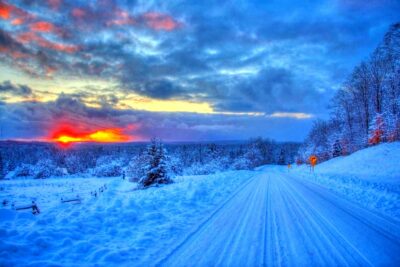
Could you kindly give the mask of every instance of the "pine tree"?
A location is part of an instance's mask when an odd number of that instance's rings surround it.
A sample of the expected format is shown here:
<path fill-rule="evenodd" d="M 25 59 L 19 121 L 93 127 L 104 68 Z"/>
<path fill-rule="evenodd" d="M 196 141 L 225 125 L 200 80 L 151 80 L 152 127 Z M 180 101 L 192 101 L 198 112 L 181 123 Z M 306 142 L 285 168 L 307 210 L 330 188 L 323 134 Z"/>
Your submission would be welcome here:
<path fill-rule="evenodd" d="M 167 184 L 172 182 L 167 172 L 166 151 L 163 145 L 160 141 L 156 139 L 152 139 L 150 144 L 147 149 L 147 153 L 148 159 L 147 165 L 143 167 L 145 167 L 145 175 L 139 182 L 143 187 L 147 187 L 156 184 Z"/>

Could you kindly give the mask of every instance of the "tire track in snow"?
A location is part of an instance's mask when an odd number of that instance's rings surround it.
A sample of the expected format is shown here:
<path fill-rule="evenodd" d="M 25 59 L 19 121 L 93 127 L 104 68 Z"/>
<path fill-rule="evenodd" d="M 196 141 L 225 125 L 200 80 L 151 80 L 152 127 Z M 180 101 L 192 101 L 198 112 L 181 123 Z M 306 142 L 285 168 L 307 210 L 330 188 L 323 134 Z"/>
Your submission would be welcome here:
<path fill-rule="evenodd" d="M 400 263 L 400 245 L 397 237 L 400 227 L 364 209 L 342 200 L 332 193 L 326 194 L 323 188 L 306 184 L 277 169 L 269 172 L 259 173 L 234 193 L 201 223 L 158 261 L 157 266 L 300 266 L 356 266 L 395 265 Z M 390 227 L 394 227 L 393 235 L 390 234 Z"/>
<path fill-rule="evenodd" d="M 365 263 L 371 266 L 392 264 L 400 262 L 400 245 L 396 236 L 399 226 L 395 225 L 390 221 L 385 221 L 384 218 L 342 199 L 323 188 L 316 187 L 311 189 L 303 184 L 299 180 L 293 179 L 283 178 L 294 194 L 297 199 L 301 200 L 303 207 L 308 206 L 312 217 L 318 224 L 328 228 L 335 234 L 331 239 L 335 238 L 338 242 L 333 245 L 337 248 L 341 244 L 341 255 L 348 255 L 350 250 L 357 254 Z M 336 214 L 336 219 L 331 214 L 334 210 Z M 392 229 L 392 236 L 387 234 Z M 371 222 L 375 219 L 375 223 Z M 349 256 L 348 260 L 352 259 Z M 325 194 L 320 192 L 322 190 Z"/>
<path fill-rule="evenodd" d="M 336 228 L 319 213 L 315 209 L 311 204 L 305 201 L 304 196 L 298 193 L 295 188 L 282 177 L 282 181 L 288 189 L 288 198 L 297 212 L 296 216 L 304 218 L 303 229 L 304 229 L 303 234 L 307 237 L 311 237 L 307 240 L 308 244 L 312 242 L 312 246 L 308 245 L 308 248 L 316 252 L 318 256 L 318 261 L 316 261 L 319 265 L 330 266 L 345 265 L 349 266 L 360 265 L 365 266 L 365 263 L 371 266 L 372 265 L 365 256 L 346 239 L 342 235 Z M 349 246 L 362 260 L 361 262 L 353 257 L 353 254 L 348 252 Z M 340 251 L 338 249 L 342 247 L 347 248 Z M 342 246 L 344 242 L 346 246 Z"/>
<path fill-rule="evenodd" d="M 229 235 L 229 238 L 223 243 L 223 247 L 219 249 L 220 251 L 218 256 L 219 257 L 214 259 L 216 265 L 221 265 L 223 260 L 229 260 L 229 253 L 235 245 L 237 236 L 242 234 L 245 229 L 246 225 L 247 226 L 246 222 L 248 222 L 252 212 L 250 209 L 246 209 L 244 213 L 243 214 L 243 223 L 236 223 L 230 230 L 235 233 L 238 233 L 235 235 Z M 248 203 L 252 203 L 254 202 L 255 194 L 249 194 L 246 198 L 246 202 Z"/>
<path fill-rule="evenodd" d="M 180 241 L 177 246 L 176 246 L 166 254 L 164 254 L 163 258 L 156 263 L 155 266 L 164 266 L 165 262 L 175 253 L 187 243 L 194 235 L 199 234 L 203 231 L 205 230 L 205 226 L 216 216 L 217 216 L 219 212 L 240 194 L 248 187 L 252 185 L 252 184 L 259 174 L 256 174 L 255 176 L 248 180 L 245 184 L 234 191 L 225 202 L 224 202 L 218 207 L 204 220 L 196 226 L 193 229 L 193 230 Z M 249 194 L 245 200 L 251 196 Z"/>
<path fill-rule="evenodd" d="M 226 265 L 231 266 L 234 262 L 235 258 L 231 252 L 232 251 L 237 251 L 240 245 L 241 237 L 245 237 L 247 228 L 251 223 L 252 216 L 255 210 L 262 208 L 260 204 L 264 203 L 257 201 L 257 197 L 260 193 L 264 187 L 257 186 L 254 193 L 251 194 L 251 200 L 247 202 L 251 208 L 246 208 L 245 215 L 241 217 L 240 222 L 241 223 L 237 223 L 236 231 L 232 231 L 236 234 L 232 235 L 231 243 L 227 247 L 223 254 L 221 253 L 220 261 L 216 265 Z M 250 258 L 251 258 L 251 255 L 246 255 Z"/>
<path fill-rule="evenodd" d="M 264 240 L 263 243 L 262 257 L 262 266 L 280 266 L 282 259 L 282 244 L 279 240 L 279 225 L 277 224 L 276 213 L 273 208 L 273 201 L 272 196 L 276 194 L 273 191 L 273 187 L 271 181 L 271 176 L 267 174 L 266 181 L 266 196 L 265 218 L 263 230 L 264 234 L 263 235 Z"/>

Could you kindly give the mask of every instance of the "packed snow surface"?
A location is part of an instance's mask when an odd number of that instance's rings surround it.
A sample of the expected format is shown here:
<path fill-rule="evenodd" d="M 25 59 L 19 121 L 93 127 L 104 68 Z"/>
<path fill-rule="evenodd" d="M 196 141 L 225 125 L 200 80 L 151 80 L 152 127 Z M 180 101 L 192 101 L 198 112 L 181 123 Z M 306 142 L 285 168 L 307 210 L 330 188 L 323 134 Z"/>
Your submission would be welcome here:
<path fill-rule="evenodd" d="M 173 184 L 136 191 L 135 185 L 119 178 L 89 178 L 0 181 L 0 200 L 7 199 L 19 205 L 35 200 L 41 210 L 41 214 L 34 216 L 28 211 L 14 211 L 9 204 L 0 209 L 0 266 L 216 266 L 400 266 L 400 236 L 398 176 L 399 143 L 393 143 L 369 148 L 346 157 L 341 157 L 316 166 L 315 173 L 304 166 L 289 169 L 285 166 L 265 166 L 253 171 L 234 171 L 211 175 L 178 177 Z M 78 194 L 82 199 L 81 204 L 61 203 L 61 198 L 74 198 Z M 378 163 L 371 166 L 372 157 Z M 383 163 L 381 155 L 386 155 Z"/>
<path fill-rule="evenodd" d="M 382 217 L 348 201 L 320 186 L 304 180 L 300 180 L 283 168 L 274 166 L 265 168 L 218 210 L 212 214 L 157 261 L 157 266 L 349 266 L 400 266 L 400 226 L 398 221 Z"/>

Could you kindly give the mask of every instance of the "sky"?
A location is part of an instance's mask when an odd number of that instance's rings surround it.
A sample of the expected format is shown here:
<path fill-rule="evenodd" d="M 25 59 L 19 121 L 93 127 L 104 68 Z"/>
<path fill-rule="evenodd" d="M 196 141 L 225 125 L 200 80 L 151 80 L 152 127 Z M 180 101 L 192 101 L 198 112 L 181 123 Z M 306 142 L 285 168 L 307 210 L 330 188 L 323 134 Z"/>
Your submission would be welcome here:
<path fill-rule="evenodd" d="M 258 136 L 283 141 L 302 141 L 306 136 L 314 120 L 329 117 L 329 101 L 357 64 L 366 59 L 382 39 L 389 26 L 399 20 L 400 0 L 357 0 L 303 1 L 288 0 L 238 1 L 179 0 L 169 1 L 141 0 L 8 0 L 0 1 L 0 139 L 44 140 L 62 128 L 88 135 L 100 130 L 122 133 L 126 141 L 140 141 L 156 136 L 166 141 L 198 141 L 243 140 Z"/>

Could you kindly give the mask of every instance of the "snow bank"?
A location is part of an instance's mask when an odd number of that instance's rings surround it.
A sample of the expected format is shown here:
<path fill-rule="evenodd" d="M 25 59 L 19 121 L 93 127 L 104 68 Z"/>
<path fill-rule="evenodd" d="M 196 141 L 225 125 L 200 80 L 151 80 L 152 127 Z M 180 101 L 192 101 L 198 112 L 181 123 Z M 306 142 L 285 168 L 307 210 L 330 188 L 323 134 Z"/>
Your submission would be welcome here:
<path fill-rule="evenodd" d="M 348 156 L 335 158 L 320 164 L 315 167 L 315 172 L 312 174 L 307 166 L 294 167 L 294 171 L 298 177 L 310 180 L 323 185 L 335 192 L 340 194 L 346 198 L 356 202 L 365 207 L 379 212 L 391 217 L 400 219 L 400 142 L 394 143 L 387 143 L 361 150 Z"/>
<path fill-rule="evenodd" d="M 133 190 L 133 184 L 119 179 L 76 179 L 74 185 L 67 179 L 48 179 L 44 185 L 41 180 L 24 181 L 9 181 L 0 192 L 0 199 L 16 195 L 15 201 L 24 202 L 34 195 L 39 206 L 43 206 L 41 215 L 35 216 L 27 212 L 17 212 L 8 208 L 0 209 L 0 266 L 29 265 L 39 266 L 60 265 L 74 266 L 78 263 L 82 265 L 113 265 L 146 266 L 150 264 L 153 256 L 174 243 L 176 238 L 198 223 L 224 199 L 255 173 L 250 171 L 236 171 L 204 176 L 189 176 L 176 178 L 174 184 L 143 190 Z M 82 204 L 60 203 L 59 198 L 74 186 L 87 193 L 105 182 L 107 189 L 97 197 L 82 193 L 84 197 Z"/>
<path fill-rule="evenodd" d="M 335 158 L 325 162 L 317 166 L 316 170 L 318 173 L 342 175 L 358 176 L 358 178 L 372 181 L 390 183 L 400 183 L 400 142 L 393 143 L 386 143 L 358 151 L 348 156 Z"/>

